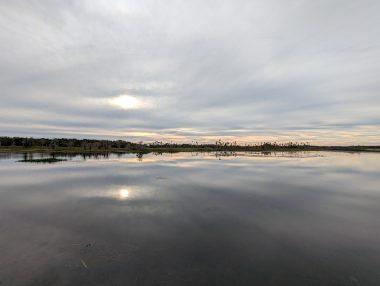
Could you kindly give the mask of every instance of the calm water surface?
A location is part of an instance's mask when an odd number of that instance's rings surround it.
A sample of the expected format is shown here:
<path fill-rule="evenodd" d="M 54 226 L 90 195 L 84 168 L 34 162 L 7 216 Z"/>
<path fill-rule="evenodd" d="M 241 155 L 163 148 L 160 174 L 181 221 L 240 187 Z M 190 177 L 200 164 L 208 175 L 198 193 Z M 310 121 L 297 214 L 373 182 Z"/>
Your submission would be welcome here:
<path fill-rule="evenodd" d="M 0 155 L 0 285 L 229 285 L 380 285 L 380 154 L 319 153 L 240 154 L 228 157 L 205 154 L 146 155 L 142 158 L 130 155 L 91 158 L 73 157 L 66 161 L 53 164 L 21 163 L 22 155 Z"/>

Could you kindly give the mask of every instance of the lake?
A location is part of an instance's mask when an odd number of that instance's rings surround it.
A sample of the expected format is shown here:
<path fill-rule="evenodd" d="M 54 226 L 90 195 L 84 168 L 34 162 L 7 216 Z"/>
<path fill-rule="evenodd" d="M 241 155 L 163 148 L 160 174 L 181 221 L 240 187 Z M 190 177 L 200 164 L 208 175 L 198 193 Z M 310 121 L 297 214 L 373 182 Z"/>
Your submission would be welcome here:
<path fill-rule="evenodd" d="M 207 154 L 185 153 L 161 155 L 148 154 L 140 158 L 130 154 L 91 157 L 73 156 L 66 161 L 50 164 L 22 163 L 23 154 L 0 154 L 0 285 L 234 285 L 380 285 L 380 153 L 297 152 L 293 153 L 267 153 Z M 34 158 L 43 156 L 35 153 Z"/>

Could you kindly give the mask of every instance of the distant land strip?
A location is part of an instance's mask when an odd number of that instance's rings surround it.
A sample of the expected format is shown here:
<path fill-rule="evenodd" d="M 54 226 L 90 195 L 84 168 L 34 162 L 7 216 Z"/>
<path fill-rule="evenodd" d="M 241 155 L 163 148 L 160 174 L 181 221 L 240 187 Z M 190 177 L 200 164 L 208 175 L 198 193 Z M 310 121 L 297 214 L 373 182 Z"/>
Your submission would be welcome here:
<path fill-rule="evenodd" d="M 52 139 L 48 138 L 12 137 L 0 137 L 0 152 L 6 153 L 11 152 L 39 152 L 62 153 L 134 153 L 146 154 L 154 152 L 159 153 L 192 152 L 234 151 L 258 152 L 263 151 L 335 151 L 358 152 L 380 152 L 380 146 L 364 146 L 360 145 L 350 146 L 317 146 L 304 143 L 286 142 L 288 143 L 266 142 L 255 144 L 250 144 L 240 145 L 235 142 L 226 142 L 219 140 L 211 144 L 200 144 L 194 141 L 193 143 L 166 143 L 157 141 L 152 143 L 145 143 L 141 142 L 137 143 L 121 140 L 74 139 L 70 138 L 56 138 Z"/>

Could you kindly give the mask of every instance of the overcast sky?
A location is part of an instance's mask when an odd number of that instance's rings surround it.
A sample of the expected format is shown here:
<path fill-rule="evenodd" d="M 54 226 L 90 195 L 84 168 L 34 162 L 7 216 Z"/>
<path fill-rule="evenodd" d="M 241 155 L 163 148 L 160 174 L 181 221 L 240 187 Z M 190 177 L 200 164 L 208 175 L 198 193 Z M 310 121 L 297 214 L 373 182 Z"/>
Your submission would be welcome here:
<path fill-rule="evenodd" d="M 0 135 L 45 137 L 120 138 L 133 141 L 142 140 L 213 141 L 217 138 L 242 142 L 254 142 L 266 140 L 292 141 L 307 141 L 318 144 L 380 144 L 380 0 L 321 0 L 179 1 L 78 1 L 14 1 L 0 0 Z"/>

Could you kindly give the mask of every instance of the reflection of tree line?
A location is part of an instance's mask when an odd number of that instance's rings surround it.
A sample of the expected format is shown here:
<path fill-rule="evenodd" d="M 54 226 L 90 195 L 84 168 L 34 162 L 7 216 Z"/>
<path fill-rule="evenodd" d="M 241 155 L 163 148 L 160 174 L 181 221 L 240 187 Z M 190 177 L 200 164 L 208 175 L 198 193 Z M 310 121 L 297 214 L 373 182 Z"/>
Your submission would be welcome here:
<path fill-rule="evenodd" d="M 22 153 L 23 159 L 24 160 L 32 160 L 36 158 L 64 158 L 69 159 L 78 158 L 78 157 L 84 160 L 89 159 L 107 159 L 111 156 L 109 155 L 115 156 L 119 158 L 126 154 L 131 154 L 128 152 L 113 152 L 91 153 L 69 153 L 51 152 L 53 153 L 46 152 L 42 153 L 24 152 L 26 153 Z M 136 157 L 139 159 L 143 158 L 144 153 L 136 153 Z M 154 155 L 159 156 L 157 155 L 162 155 L 162 153 L 155 153 Z M 9 158 L 10 154 L 8 154 L 9 156 L 4 156 L 4 158 Z"/>
<path fill-rule="evenodd" d="M 223 151 L 221 152 L 215 152 L 214 155 L 217 159 L 221 159 L 223 157 L 237 157 L 241 156 L 245 157 L 249 156 L 250 157 L 288 157 L 297 158 L 310 157 L 310 153 L 309 153 L 305 151 L 284 151 L 286 152 L 278 151 L 272 151 L 250 152 L 237 152 Z M 312 155 L 315 156 L 321 156 L 319 155 Z"/>

